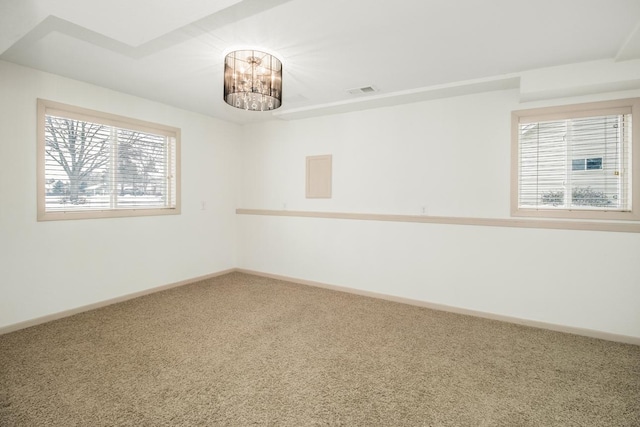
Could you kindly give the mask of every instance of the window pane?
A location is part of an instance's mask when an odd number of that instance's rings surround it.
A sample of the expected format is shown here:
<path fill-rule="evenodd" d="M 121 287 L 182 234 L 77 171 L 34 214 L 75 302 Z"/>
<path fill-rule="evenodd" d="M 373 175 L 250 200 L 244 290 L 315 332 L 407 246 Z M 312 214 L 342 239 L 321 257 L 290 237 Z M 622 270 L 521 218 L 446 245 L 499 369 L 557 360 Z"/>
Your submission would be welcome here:
<path fill-rule="evenodd" d="M 524 126 L 526 130 L 521 132 L 520 153 L 520 206 L 536 207 L 541 204 L 556 206 L 564 206 L 563 186 L 566 179 L 567 158 L 565 140 L 567 132 L 566 123 L 562 122 L 540 122 L 533 126 L 529 125 Z"/>
<path fill-rule="evenodd" d="M 583 157 L 584 168 L 571 174 L 567 187 L 571 194 L 571 207 L 584 209 L 597 208 L 620 209 L 621 176 L 613 173 L 619 168 L 621 152 L 620 148 L 621 144 L 619 126 L 623 116 L 604 116 L 576 119 L 568 121 L 571 128 L 570 137 L 567 142 L 573 156 Z M 603 160 L 606 165 L 603 169 Z"/>
<path fill-rule="evenodd" d="M 585 170 L 585 159 L 574 159 L 572 162 L 572 170 L 576 171 L 577 170 Z"/>
<path fill-rule="evenodd" d="M 167 206 L 167 187 L 166 183 L 167 171 L 167 138 L 160 135 L 155 135 L 128 130 L 118 129 L 118 207 L 132 208 L 141 206 L 162 207 Z"/>
<path fill-rule="evenodd" d="M 45 192 L 46 210 L 50 211 L 76 209 L 89 209 L 106 207 L 102 195 L 108 192 L 109 187 L 107 170 L 109 159 L 110 143 L 109 128 L 103 125 L 53 116 L 45 116 Z"/>
<path fill-rule="evenodd" d="M 586 159 L 586 169 L 589 170 L 602 169 L 602 158 L 594 158 L 590 159 Z"/>

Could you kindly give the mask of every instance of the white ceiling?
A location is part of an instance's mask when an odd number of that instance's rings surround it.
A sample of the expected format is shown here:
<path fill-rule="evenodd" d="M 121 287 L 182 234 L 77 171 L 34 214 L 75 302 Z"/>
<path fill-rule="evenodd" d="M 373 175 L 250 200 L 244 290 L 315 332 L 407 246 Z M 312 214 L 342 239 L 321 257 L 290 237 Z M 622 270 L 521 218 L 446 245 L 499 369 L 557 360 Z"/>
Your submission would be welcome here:
<path fill-rule="evenodd" d="M 407 99 L 407 94 L 447 84 L 516 75 L 526 70 L 601 59 L 627 60 L 640 59 L 640 0 L 212 0 L 0 0 L 0 59 L 13 62 L 242 124 L 300 113 L 320 114 L 330 106 L 341 106 L 342 110 L 356 109 L 372 98 Z M 275 112 L 245 112 L 226 105 L 222 99 L 223 59 L 227 50 L 254 47 L 276 54 L 284 63 L 283 106 Z M 349 89 L 373 85 L 380 91 L 371 95 L 351 95 Z M 508 87 L 514 79 L 502 79 Z"/>

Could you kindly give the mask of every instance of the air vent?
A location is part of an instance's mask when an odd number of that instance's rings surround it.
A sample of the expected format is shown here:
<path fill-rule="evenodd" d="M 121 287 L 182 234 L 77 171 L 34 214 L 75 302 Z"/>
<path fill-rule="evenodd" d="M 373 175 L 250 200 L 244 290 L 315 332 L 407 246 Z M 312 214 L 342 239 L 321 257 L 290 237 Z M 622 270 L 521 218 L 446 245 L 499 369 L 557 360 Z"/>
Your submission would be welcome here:
<path fill-rule="evenodd" d="M 373 93 L 378 91 L 378 89 L 374 86 L 367 86 L 365 87 L 355 88 L 347 90 L 347 92 L 353 95 L 364 94 Z"/>

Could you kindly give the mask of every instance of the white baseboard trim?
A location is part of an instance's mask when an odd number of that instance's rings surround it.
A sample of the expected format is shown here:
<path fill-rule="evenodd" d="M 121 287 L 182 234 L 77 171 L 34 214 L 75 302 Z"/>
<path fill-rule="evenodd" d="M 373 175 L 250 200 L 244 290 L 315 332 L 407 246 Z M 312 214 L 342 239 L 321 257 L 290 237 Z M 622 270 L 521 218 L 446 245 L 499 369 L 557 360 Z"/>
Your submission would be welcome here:
<path fill-rule="evenodd" d="M 445 305 L 369 291 L 317 282 L 291 277 L 251 270 L 238 268 L 237 272 L 305 285 L 317 287 L 359 295 L 432 309 L 511 323 L 532 327 L 577 335 L 634 345 L 640 345 L 640 337 L 630 336 L 588 329 L 550 323 L 485 312 Z"/>
<path fill-rule="evenodd" d="M 144 290 L 87 305 L 0 327 L 0 335 L 16 331 L 91 310 L 169 289 L 236 272 L 322 288 L 385 300 L 437 310 L 495 320 L 571 334 L 640 346 L 640 337 L 630 336 L 588 329 L 550 323 L 467 309 L 380 293 L 318 282 L 287 276 L 239 268 L 234 268 L 226 270 Z"/>
<path fill-rule="evenodd" d="M 151 288 L 129 294 L 75 308 L 20 322 L 0 327 L 0 335 L 5 334 L 55 320 L 70 316 L 87 311 L 100 308 L 117 303 L 177 287 L 182 286 L 234 272 L 237 269 L 228 269 L 222 271 L 185 280 L 169 284 Z"/>

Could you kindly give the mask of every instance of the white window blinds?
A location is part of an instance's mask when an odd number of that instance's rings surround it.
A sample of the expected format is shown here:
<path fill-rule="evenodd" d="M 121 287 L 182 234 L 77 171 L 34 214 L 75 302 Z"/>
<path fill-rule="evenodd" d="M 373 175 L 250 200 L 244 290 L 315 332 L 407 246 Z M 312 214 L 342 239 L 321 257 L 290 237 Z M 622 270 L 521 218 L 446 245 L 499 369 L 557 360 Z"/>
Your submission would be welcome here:
<path fill-rule="evenodd" d="M 581 112 L 578 117 L 548 120 L 531 117 L 520 120 L 518 127 L 518 208 L 554 210 L 613 211 L 626 212 L 631 210 L 631 112 L 599 112 Z"/>
<path fill-rule="evenodd" d="M 159 125 L 156 129 L 150 123 L 133 120 L 72 107 L 67 112 L 56 103 L 55 108 L 47 108 L 43 100 L 42 131 L 39 156 L 41 155 L 39 177 L 40 192 L 39 213 L 44 219 L 67 219 L 62 217 L 45 218 L 47 214 L 82 213 L 108 213 L 100 216 L 126 216 L 128 210 L 132 215 L 149 214 L 162 214 L 158 211 L 178 210 L 178 131 Z"/>

